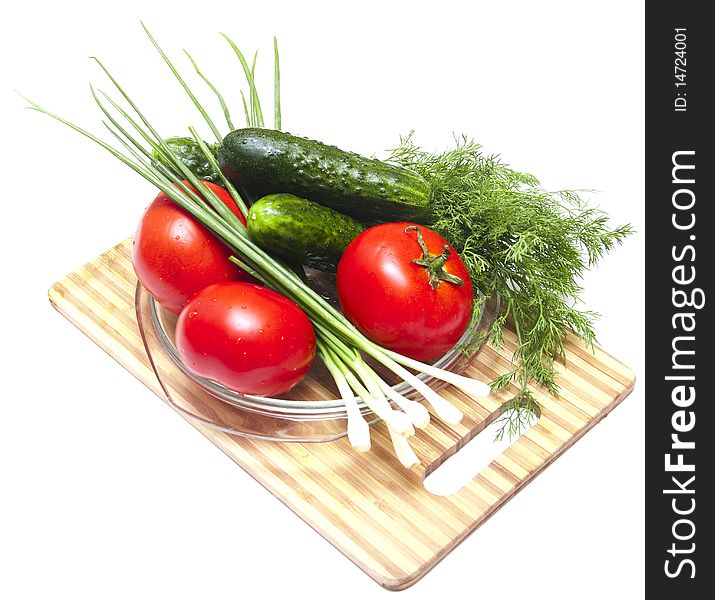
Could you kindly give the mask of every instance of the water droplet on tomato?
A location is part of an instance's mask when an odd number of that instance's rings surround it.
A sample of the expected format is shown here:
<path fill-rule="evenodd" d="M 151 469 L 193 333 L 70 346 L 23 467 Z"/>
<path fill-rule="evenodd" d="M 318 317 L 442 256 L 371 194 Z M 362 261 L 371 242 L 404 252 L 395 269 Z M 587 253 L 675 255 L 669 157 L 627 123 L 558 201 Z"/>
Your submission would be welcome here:
<path fill-rule="evenodd" d="M 191 311 L 189 314 L 189 318 L 194 318 L 199 313 L 196 311 Z"/>

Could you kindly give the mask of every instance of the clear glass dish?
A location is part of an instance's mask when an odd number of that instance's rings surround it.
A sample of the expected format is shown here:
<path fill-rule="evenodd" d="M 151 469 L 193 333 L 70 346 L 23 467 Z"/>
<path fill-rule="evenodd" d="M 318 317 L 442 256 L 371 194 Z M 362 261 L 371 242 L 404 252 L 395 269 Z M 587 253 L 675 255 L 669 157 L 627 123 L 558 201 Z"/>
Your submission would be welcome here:
<path fill-rule="evenodd" d="M 138 325 L 150 364 L 169 403 L 186 417 L 203 425 L 234 435 L 277 441 L 330 441 L 346 435 L 347 419 L 344 402 L 338 398 L 337 389 L 328 371 L 318 359 L 305 379 L 281 398 L 273 398 L 241 394 L 212 381 L 192 374 L 182 362 L 174 345 L 174 332 L 176 316 L 161 307 L 141 284 L 137 284 L 135 302 Z M 499 311 L 498 297 L 483 302 L 481 312 L 474 317 L 463 337 L 455 347 L 433 363 L 437 366 L 461 374 L 477 356 L 483 347 L 485 336 Z M 372 366 L 403 395 L 417 399 L 419 395 L 411 386 L 402 381 L 398 382 L 389 372 L 371 362 Z M 315 289 L 334 302 L 331 282 L 313 274 L 312 282 Z M 446 383 L 420 373 L 419 377 L 435 390 L 443 389 Z M 361 409 L 371 423 L 378 421 L 363 402 L 359 401 Z M 468 353 L 459 349 L 473 340 L 480 340 Z"/>

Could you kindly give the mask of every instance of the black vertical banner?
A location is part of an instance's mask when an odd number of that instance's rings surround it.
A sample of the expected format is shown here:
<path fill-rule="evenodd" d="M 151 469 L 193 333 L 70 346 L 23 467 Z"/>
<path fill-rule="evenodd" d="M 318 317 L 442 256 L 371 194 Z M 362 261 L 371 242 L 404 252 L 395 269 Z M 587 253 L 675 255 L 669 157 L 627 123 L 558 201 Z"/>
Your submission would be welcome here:
<path fill-rule="evenodd" d="M 715 374 L 715 337 L 712 326 L 710 305 L 715 303 L 715 290 L 711 287 L 715 231 L 709 213 L 713 198 L 715 165 L 713 160 L 715 99 L 712 95 L 715 37 L 705 10 L 708 3 L 687 2 L 649 3 L 646 8 L 646 429 L 646 597 L 713 598 L 714 544 L 711 513 L 715 510 L 712 493 L 714 456 L 712 408 L 715 398 L 712 379 Z"/>

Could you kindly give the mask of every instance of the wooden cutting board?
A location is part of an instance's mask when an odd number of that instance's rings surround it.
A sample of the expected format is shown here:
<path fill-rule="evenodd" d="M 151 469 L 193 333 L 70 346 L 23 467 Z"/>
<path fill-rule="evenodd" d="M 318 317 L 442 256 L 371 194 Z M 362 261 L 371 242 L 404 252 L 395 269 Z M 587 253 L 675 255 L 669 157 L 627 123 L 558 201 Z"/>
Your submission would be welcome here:
<path fill-rule="evenodd" d="M 436 420 L 410 440 L 422 464 L 406 471 L 394 457 L 390 440 L 383 423 L 373 427 L 373 449 L 365 455 L 354 453 L 345 438 L 324 443 L 270 442 L 232 436 L 190 421 L 212 442 L 384 588 L 402 590 L 417 581 L 460 542 L 613 409 L 634 388 L 634 375 L 628 368 L 597 347 L 594 351 L 577 338 L 566 343 L 568 366 L 559 365 L 561 393 L 557 399 L 537 388 L 533 390 L 543 409 L 538 422 L 457 493 L 442 497 L 429 494 L 422 485 L 423 478 L 491 422 L 514 390 L 506 390 L 478 403 L 450 388 L 442 392 L 466 414 L 459 426 L 449 427 Z M 49 298 L 54 307 L 110 355 L 162 398 L 166 399 L 148 361 L 137 325 L 134 302 L 136 282 L 130 259 L 131 240 L 126 240 L 50 287 Z M 487 382 L 508 369 L 515 346 L 514 333 L 506 331 L 503 349 L 485 348 L 466 373 Z"/>

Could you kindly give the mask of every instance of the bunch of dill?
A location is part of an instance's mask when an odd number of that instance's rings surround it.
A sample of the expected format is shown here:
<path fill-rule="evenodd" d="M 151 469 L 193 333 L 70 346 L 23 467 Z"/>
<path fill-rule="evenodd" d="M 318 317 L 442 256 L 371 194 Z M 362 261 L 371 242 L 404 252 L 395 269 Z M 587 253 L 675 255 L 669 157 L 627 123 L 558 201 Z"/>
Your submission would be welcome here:
<path fill-rule="evenodd" d="M 388 162 L 408 168 L 424 176 L 431 185 L 432 227 L 453 245 L 469 270 L 473 284 L 485 294 L 499 293 L 504 310 L 489 332 L 490 341 L 498 347 L 502 341 L 502 328 L 510 320 L 518 339 L 512 369 L 492 382 L 493 389 L 502 389 L 514 383 L 520 390 L 507 405 L 499 435 L 519 433 L 538 411 L 538 404 L 528 386 L 531 381 L 543 385 L 553 394 L 558 395 L 554 360 L 565 360 L 564 341 L 571 331 L 593 345 L 595 313 L 577 308 L 582 288 L 579 283 L 585 271 L 633 231 L 630 225 L 610 228 L 606 213 L 588 206 L 574 191 L 544 192 L 535 176 L 515 171 L 495 157 L 483 154 L 479 145 L 465 137 L 456 139 L 456 147 L 442 153 L 430 153 L 415 146 L 411 135 L 401 139 L 400 146 L 390 152 Z"/>

